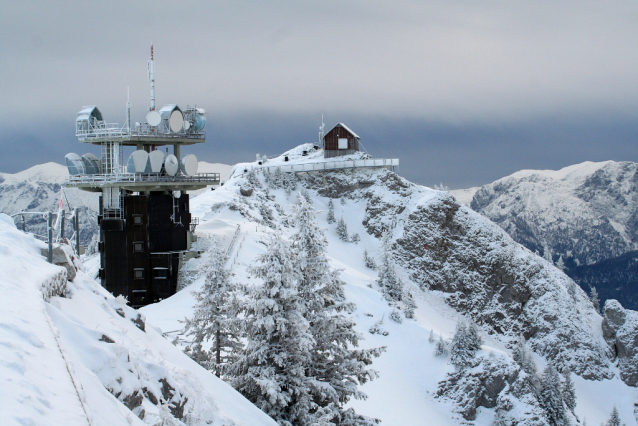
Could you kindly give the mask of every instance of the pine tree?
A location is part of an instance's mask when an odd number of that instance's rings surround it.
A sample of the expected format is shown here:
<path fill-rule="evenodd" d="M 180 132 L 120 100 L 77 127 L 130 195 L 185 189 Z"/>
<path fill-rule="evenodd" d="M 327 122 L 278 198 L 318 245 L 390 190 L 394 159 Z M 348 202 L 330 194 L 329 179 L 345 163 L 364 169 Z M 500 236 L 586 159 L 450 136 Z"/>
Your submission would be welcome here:
<path fill-rule="evenodd" d="M 558 261 L 556 263 L 556 267 L 562 271 L 564 271 L 565 267 L 565 266 L 562 254 L 559 257 Z"/>
<path fill-rule="evenodd" d="M 337 224 L 337 233 L 340 239 L 341 240 L 347 242 L 349 241 L 348 235 L 347 226 L 342 216 L 338 221 Z"/>
<path fill-rule="evenodd" d="M 436 356 L 447 355 L 448 353 L 448 347 L 447 343 L 443 340 L 442 336 L 439 336 L 439 339 L 435 347 L 435 354 Z"/>
<path fill-rule="evenodd" d="M 327 222 L 330 224 L 334 223 L 336 220 L 334 214 L 334 205 L 332 199 L 331 199 L 328 204 Z"/>
<path fill-rule="evenodd" d="M 351 242 L 356 244 L 360 241 L 360 237 L 358 233 L 353 233 L 352 237 L 351 238 Z"/>
<path fill-rule="evenodd" d="M 590 299 L 594 308 L 596 312 L 600 313 L 600 302 L 596 287 L 592 286 L 591 289 L 590 295 Z"/>
<path fill-rule="evenodd" d="M 450 363 L 460 370 L 466 367 L 470 364 L 481 347 L 482 343 L 482 339 L 479 334 L 478 329 L 475 324 L 471 323 L 467 324 L 464 320 L 460 320 L 457 324 L 455 333 L 451 343 L 450 354 Z"/>
<path fill-rule="evenodd" d="M 435 340 L 433 329 L 430 332 L 428 339 L 429 344 L 430 343 L 433 343 Z"/>
<path fill-rule="evenodd" d="M 522 335 L 521 335 L 515 346 L 513 350 L 513 358 L 530 377 L 535 377 L 537 372 L 536 365 L 533 358 L 532 354 L 528 348 Z"/>
<path fill-rule="evenodd" d="M 211 371 L 213 369 L 218 378 L 222 372 L 223 366 L 232 361 L 242 345 L 239 341 L 240 323 L 232 309 L 233 286 L 230 282 L 230 272 L 225 266 L 227 258 L 218 246 L 214 244 L 209 252 L 209 258 L 205 266 L 205 280 L 204 284 L 199 292 L 193 293 L 196 301 L 193 318 L 185 323 L 184 334 L 192 337 L 194 345 L 191 356 Z M 212 351 L 208 352 L 202 349 L 202 342 L 210 342 Z M 206 360 L 207 355 L 210 359 Z"/>
<path fill-rule="evenodd" d="M 253 276 L 261 279 L 263 283 L 252 288 L 243 307 L 246 324 L 245 328 L 247 343 L 244 353 L 229 368 L 232 385 L 249 400 L 283 426 L 289 426 L 302 423 L 311 406 L 310 388 L 305 370 L 311 362 L 311 349 L 315 343 L 310 332 L 310 325 L 302 314 L 304 307 L 300 298 L 297 285 L 300 276 L 293 263 L 294 255 L 289 244 L 282 240 L 280 236 L 275 236 L 269 242 L 267 251 L 257 258 L 257 266 L 251 269 Z"/>
<path fill-rule="evenodd" d="M 564 426 L 566 423 L 565 409 L 561 389 L 561 385 L 559 375 L 552 363 L 550 361 L 544 371 L 541 382 L 540 403 L 545 412 L 548 422 L 552 426 Z"/>
<path fill-rule="evenodd" d="M 364 263 L 367 268 L 374 270 L 376 270 L 376 264 L 373 257 L 371 257 L 367 251 L 367 249 L 364 249 Z"/>
<path fill-rule="evenodd" d="M 605 426 L 620 426 L 622 425 L 617 408 L 614 406 L 611 414 L 609 419 L 606 423 Z"/>
<path fill-rule="evenodd" d="M 316 422 L 332 417 L 343 419 L 347 411 L 343 407 L 350 398 L 362 399 L 367 397 L 356 387 L 376 377 L 376 372 L 367 368 L 373 357 L 379 356 L 383 349 L 355 350 L 362 337 L 354 329 L 355 323 L 341 313 L 355 310 L 354 305 L 346 302 L 343 288 L 345 284 L 339 277 L 339 272 L 330 268 L 327 253 L 327 241 L 323 231 L 316 222 L 316 213 L 310 204 L 302 201 L 295 207 L 294 221 L 299 230 L 291 238 L 296 255 L 294 268 L 300 273 L 299 284 L 299 294 L 303 304 L 303 315 L 310 325 L 310 330 L 315 343 L 311 350 L 312 361 L 307 367 L 307 376 L 312 378 L 311 389 L 313 407 L 308 414 L 310 420 Z M 352 425 L 366 425 L 369 419 L 351 412 Z"/>
<path fill-rule="evenodd" d="M 571 378 L 571 372 L 567 370 L 564 374 L 564 380 L 562 384 L 562 394 L 564 403 L 567 408 L 573 413 L 574 413 L 577 404 L 575 390 L 573 382 Z"/>
<path fill-rule="evenodd" d="M 391 236 L 389 232 L 386 232 L 382 238 L 381 259 L 378 269 L 378 279 L 377 281 L 386 299 L 391 302 L 401 301 L 403 298 L 403 283 L 397 275 L 394 266 L 392 254 L 392 247 Z"/>

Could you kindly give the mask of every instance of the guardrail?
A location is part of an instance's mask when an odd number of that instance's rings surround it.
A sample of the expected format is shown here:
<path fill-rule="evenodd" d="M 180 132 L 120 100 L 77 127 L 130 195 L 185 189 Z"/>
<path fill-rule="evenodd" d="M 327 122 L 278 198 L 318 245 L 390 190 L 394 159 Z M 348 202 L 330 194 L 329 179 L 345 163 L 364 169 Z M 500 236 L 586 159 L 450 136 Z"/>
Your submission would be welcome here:
<path fill-rule="evenodd" d="M 161 130 L 157 127 L 150 126 L 145 123 L 131 128 L 121 127 L 117 124 L 113 123 L 106 123 L 99 127 L 92 127 L 86 130 L 76 130 L 76 136 L 81 142 L 90 139 L 121 138 L 136 137 L 151 137 L 174 138 L 182 138 L 205 139 L 205 131 L 184 131 L 176 133 L 159 131 Z"/>
<path fill-rule="evenodd" d="M 250 169 L 259 169 L 266 170 L 270 172 L 278 169 L 282 172 L 302 172 L 326 170 L 367 167 L 376 167 L 399 166 L 399 159 L 361 159 L 359 160 L 325 161 L 310 163 L 293 164 L 285 165 L 269 166 L 263 165 L 259 166 L 247 166 L 244 170 L 240 170 L 236 170 L 233 176 L 240 176 L 247 172 Z M 241 174 L 236 174 L 237 171 L 241 171 Z"/>
<path fill-rule="evenodd" d="M 191 176 L 180 175 L 176 176 L 172 176 L 157 174 L 123 173 L 121 174 L 94 174 L 74 175 L 68 176 L 65 183 L 68 185 L 75 185 L 82 184 L 98 186 L 109 184 L 132 183 L 151 183 L 170 182 L 181 183 L 185 182 L 190 183 L 195 183 L 199 182 L 212 184 L 220 181 L 220 173 L 203 173 Z"/>

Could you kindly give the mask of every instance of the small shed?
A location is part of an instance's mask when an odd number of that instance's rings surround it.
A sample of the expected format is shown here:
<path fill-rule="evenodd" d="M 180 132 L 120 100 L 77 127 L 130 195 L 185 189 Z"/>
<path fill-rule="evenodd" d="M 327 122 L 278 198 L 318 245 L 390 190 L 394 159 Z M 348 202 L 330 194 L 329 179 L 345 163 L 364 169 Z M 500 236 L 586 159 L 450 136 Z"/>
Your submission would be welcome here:
<path fill-rule="evenodd" d="M 346 126 L 344 123 L 338 123 L 335 127 L 326 134 L 323 139 L 324 145 L 324 158 L 328 158 L 352 154 L 359 151 L 359 143 L 360 137 Z"/>

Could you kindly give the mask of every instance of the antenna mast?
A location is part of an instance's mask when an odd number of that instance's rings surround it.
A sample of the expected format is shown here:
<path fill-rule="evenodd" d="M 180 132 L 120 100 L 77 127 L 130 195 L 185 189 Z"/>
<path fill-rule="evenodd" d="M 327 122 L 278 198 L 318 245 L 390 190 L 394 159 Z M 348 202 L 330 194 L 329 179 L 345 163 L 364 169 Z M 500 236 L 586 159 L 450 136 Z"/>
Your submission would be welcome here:
<path fill-rule="evenodd" d="M 323 143 L 324 133 L 325 127 L 323 113 L 322 115 L 322 123 L 320 127 L 319 128 L 319 144 L 323 149 Z"/>
<path fill-rule="evenodd" d="M 154 61 L 153 46 L 151 43 L 151 57 L 148 63 L 148 78 L 150 82 L 151 90 L 151 103 L 149 111 L 155 111 L 155 90 L 154 67 Z"/>

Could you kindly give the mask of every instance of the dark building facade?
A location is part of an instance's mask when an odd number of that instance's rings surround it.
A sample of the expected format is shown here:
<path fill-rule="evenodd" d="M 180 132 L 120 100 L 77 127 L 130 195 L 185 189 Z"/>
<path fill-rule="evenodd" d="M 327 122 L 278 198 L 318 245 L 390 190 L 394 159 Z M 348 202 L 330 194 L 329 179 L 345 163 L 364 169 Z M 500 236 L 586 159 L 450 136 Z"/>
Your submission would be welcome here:
<path fill-rule="evenodd" d="M 324 158 L 328 158 L 352 154 L 359 151 L 359 136 L 342 123 L 338 123 L 335 127 L 326 134 L 323 139 L 324 145 Z"/>
<path fill-rule="evenodd" d="M 189 212 L 189 196 L 185 193 L 176 198 L 169 192 L 151 192 L 147 195 L 136 195 L 128 194 L 123 197 L 123 217 L 104 217 L 102 213 L 102 197 L 100 197 L 100 242 L 99 246 L 101 259 L 100 275 L 104 287 L 112 293 L 126 295 L 132 307 L 139 307 L 165 299 L 176 292 L 180 256 L 190 248 L 190 234 L 191 216 Z"/>

